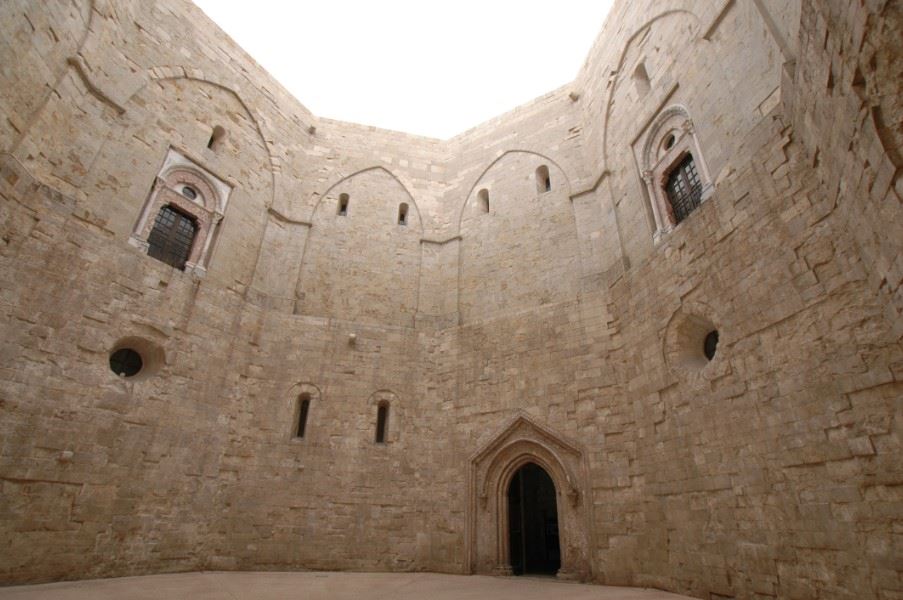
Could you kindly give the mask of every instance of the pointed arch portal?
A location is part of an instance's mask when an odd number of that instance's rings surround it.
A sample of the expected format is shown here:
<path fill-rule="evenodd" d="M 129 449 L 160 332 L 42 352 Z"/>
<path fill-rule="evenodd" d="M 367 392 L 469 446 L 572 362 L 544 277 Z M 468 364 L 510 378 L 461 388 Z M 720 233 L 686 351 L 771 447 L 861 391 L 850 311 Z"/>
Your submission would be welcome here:
<path fill-rule="evenodd" d="M 474 455 L 470 460 L 468 517 L 466 538 L 468 571 L 472 573 L 504 575 L 517 574 L 547 574 L 570 579 L 589 580 L 592 575 L 589 554 L 591 530 L 591 504 L 585 500 L 588 469 L 583 451 L 575 444 L 535 421 L 529 414 L 520 413 Z"/>

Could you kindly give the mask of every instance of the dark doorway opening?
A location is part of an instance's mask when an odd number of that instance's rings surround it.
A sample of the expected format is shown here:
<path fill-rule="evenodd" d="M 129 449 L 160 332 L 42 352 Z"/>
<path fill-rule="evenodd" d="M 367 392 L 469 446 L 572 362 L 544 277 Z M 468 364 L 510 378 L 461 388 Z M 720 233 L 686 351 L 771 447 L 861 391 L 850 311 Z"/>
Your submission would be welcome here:
<path fill-rule="evenodd" d="M 531 574 L 555 575 L 560 568 L 560 550 L 555 486 L 550 476 L 537 464 L 529 463 L 519 469 L 513 477 L 508 489 L 509 525 L 509 543 L 511 565 L 514 575 Z"/>

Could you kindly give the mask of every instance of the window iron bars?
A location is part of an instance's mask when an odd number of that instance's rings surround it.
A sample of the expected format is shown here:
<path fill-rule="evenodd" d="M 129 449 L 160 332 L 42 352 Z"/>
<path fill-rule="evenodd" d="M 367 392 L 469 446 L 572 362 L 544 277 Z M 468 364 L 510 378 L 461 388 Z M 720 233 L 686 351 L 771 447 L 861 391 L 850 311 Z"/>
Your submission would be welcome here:
<path fill-rule="evenodd" d="M 163 206 L 157 216 L 153 228 L 148 237 L 148 255 L 183 271 L 190 254 L 197 228 L 192 219 L 168 206 Z"/>
<path fill-rule="evenodd" d="M 701 204 L 702 196 L 702 185 L 692 155 L 688 153 L 683 160 L 669 173 L 665 188 L 672 210 L 676 225 L 681 222 Z"/>

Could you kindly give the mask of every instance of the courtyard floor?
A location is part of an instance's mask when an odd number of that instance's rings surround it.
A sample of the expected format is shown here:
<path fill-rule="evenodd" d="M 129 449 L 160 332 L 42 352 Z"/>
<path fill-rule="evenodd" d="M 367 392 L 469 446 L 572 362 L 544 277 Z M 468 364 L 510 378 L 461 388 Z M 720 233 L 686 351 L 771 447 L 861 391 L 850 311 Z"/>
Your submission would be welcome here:
<path fill-rule="evenodd" d="M 680 600 L 688 597 L 650 589 L 598 586 L 561 582 L 551 578 L 469 576 L 415 573 L 410 574 L 307 572 L 294 573 L 276 572 L 198 572 L 68 582 L 0 588 L 0 600 L 241 600 L 353 600 L 364 599 L 387 600 L 533 600 L 545 599 L 564 600 Z"/>

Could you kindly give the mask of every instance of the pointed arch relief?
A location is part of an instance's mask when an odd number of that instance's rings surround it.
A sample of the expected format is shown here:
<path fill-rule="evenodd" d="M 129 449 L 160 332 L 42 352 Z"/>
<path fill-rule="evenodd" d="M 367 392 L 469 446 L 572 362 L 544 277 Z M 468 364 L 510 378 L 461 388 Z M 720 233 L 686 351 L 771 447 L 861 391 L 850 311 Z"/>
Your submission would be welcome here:
<path fill-rule="evenodd" d="M 230 85 L 225 82 L 210 77 L 205 73 L 193 68 L 176 65 L 174 66 L 157 66 L 148 68 L 145 72 L 145 77 L 131 89 L 123 101 L 124 107 L 153 82 L 159 82 L 182 79 L 211 85 L 226 92 L 234 98 L 245 112 L 256 133 L 258 139 L 267 156 L 270 178 L 270 207 L 275 201 L 277 186 L 277 173 L 279 169 L 279 161 L 261 125 L 263 119 L 251 107 L 237 87 Z"/>
<path fill-rule="evenodd" d="M 295 292 L 297 314 L 355 320 L 367 323 L 412 326 L 418 308 L 422 233 L 421 216 L 415 201 L 408 190 L 394 174 L 382 167 L 371 167 L 343 177 L 331 185 L 317 200 L 310 219 L 311 226 L 305 245 Z M 399 227 L 399 208 L 400 204 L 407 204 L 404 227 Z"/>
<path fill-rule="evenodd" d="M 903 30 L 903 6 L 894 2 L 887 2 L 881 12 L 868 19 L 862 45 L 863 51 L 856 69 L 858 80 L 855 76 L 852 83 L 853 92 L 859 95 L 868 110 L 864 125 L 867 135 L 877 140 L 894 169 L 903 170 L 903 96 L 900 92 L 903 79 L 903 65 L 899 59 L 897 42 Z M 901 173 L 897 173 L 893 179 L 897 179 Z"/>
<path fill-rule="evenodd" d="M 167 179 L 176 174 L 194 189 L 193 198 L 177 193 L 170 197 L 194 218 L 199 228 L 185 271 L 197 275 L 246 281 L 251 278 L 257 257 L 247 246 L 246 240 L 251 231 L 263 233 L 267 218 L 265 207 L 271 204 L 275 191 L 272 157 L 254 116 L 239 94 L 218 82 L 187 75 L 183 70 L 158 72 L 152 70 L 145 73 L 147 78 L 129 96 L 126 113 L 108 128 L 105 140 L 85 177 L 85 188 L 93 184 L 104 190 L 103 181 L 115 177 L 116 182 L 100 200 L 112 204 L 144 197 L 149 186 L 152 194 L 174 191 Z M 135 203 L 134 210 L 115 211 L 110 227 L 127 235 L 131 244 L 142 250 L 147 239 L 143 234 L 146 223 L 156 217 Z M 207 146 L 210 127 L 231 118 L 229 152 L 213 153 Z M 133 157 L 128 171 L 121 168 L 122 156 Z M 178 166 L 169 162 L 174 150 L 180 157 Z"/>
<path fill-rule="evenodd" d="M 481 199 L 477 197 L 483 189 L 490 189 L 483 180 L 487 174 L 501 161 L 509 155 L 519 153 L 537 156 L 547 164 L 553 166 L 558 173 L 560 173 L 565 183 L 565 187 L 568 199 L 572 196 L 572 182 L 577 180 L 576 174 L 565 169 L 559 161 L 541 152 L 525 149 L 509 149 L 499 153 L 480 173 L 471 185 L 458 212 L 457 231 L 459 236 L 461 233 L 463 220 L 469 205 L 476 203 L 482 210 Z"/>
<path fill-rule="evenodd" d="M 555 488 L 557 504 L 561 559 L 558 578 L 588 580 L 591 576 L 590 544 L 591 504 L 586 498 L 589 488 L 585 454 L 579 446 L 541 424 L 521 411 L 471 457 L 469 467 L 469 495 L 466 539 L 468 568 L 470 573 L 511 575 L 511 550 L 509 546 L 509 525 L 508 488 L 517 471 L 530 462 L 540 467 L 550 476 Z"/>
<path fill-rule="evenodd" d="M 312 210 L 311 208 L 311 222 L 325 201 L 330 202 L 336 200 L 339 191 L 346 187 L 349 182 L 363 175 L 373 172 L 383 172 L 396 182 L 406 196 L 405 202 L 411 205 L 417 218 L 418 230 L 423 231 L 423 219 L 418 204 L 411 191 L 412 187 L 411 182 L 404 177 L 399 175 L 380 165 L 364 168 L 339 177 L 336 181 L 329 185 L 322 193 L 314 192 L 311 197 Z M 410 210 L 406 215 L 410 223 Z"/>
<path fill-rule="evenodd" d="M 5 91 L 15 89 L 15 94 L 4 93 L 4 124 L 0 131 L 0 150 L 15 153 L 17 148 L 59 87 L 72 57 L 79 54 L 91 29 L 94 13 L 91 0 L 74 0 L 69 3 L 47 6 L 42 3 L 0 2 L 0 20 L 4 25 L 4 40 L 10 40 L 4 47 L 4 67 L 11 63 L 20 71 L 5 69 L 0 75 L 0 85 Z M 54 37 L 54 43 L 36 43 L 46 35 Z M 9 79 L 17 73 L 30 73 L 28 78 Z M 20 41 L 30 38 L 36 42 L 24 43 Z M 29 12 L 40 12 L 38 19 Z M 16 127 L 10 127 L 11 123 L 16 123 Z"/>
<path fill-rule="evenodd" d="M 701 34 L 701 20 L 696 13 L 682 6 L 676 6 L 665 10 L 647 20 L 630 35 L 621 50 L 616 66 L 612 69 L 613 77 L 606 96 L 602 128 L 603 135 L 602 144 L 602 171 L 607 170 L 609 163 L 609 148 L 608 144 L 609 138 L 612 108 L 614 104 L 615 94 L 623 80 L 630 81 L 633 75 L 633 71 L 624 72 L 624 64 L 630 50 L 638 39 L 643 39 L 648 30 L 657 22 L 668 17 L 690 17 L 697 26 L 692 39 L 696 39 Z"/>
<path fill-rule="evenodd" d="M 460 215 L 458 253 L 458 313 L 462 323 L 491 318 L 506 311 L 517 311 L 572 300 L 580 293 L 580 249 L 577 218 L 571 196 L 571 178 L 556 161 L 545 155 L 533 151 L 509 150 L 496 157 L 473 183 Z M 542 182 L 542 193 L 537 186 L 537 171 L 547 171 L 550 189 Z"/>

